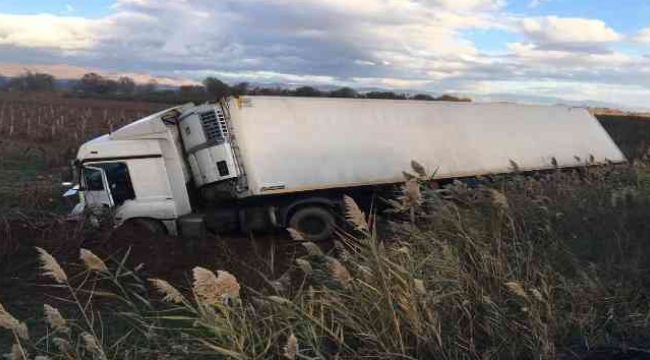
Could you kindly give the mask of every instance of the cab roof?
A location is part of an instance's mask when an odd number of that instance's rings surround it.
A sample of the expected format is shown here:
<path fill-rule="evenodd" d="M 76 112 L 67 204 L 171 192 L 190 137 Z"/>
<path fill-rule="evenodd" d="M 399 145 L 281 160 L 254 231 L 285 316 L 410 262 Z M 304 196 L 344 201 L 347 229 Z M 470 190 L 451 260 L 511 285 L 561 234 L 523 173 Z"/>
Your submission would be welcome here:
<path fill-rule="evenodd" d="M 158 139 L 170 137 L 170 130 L 160 117 L 172 111 L 183 112 L 195 105 L 191 103 L 188 104 L 172 107 L 151 115 L 145 117 L 116 130 L 110 134 L 106 134 L 91 140 L 81 145 L 77 154 L 77 160 L 83 162 L 137 156 L 160 156 L 162 152 Z"/>

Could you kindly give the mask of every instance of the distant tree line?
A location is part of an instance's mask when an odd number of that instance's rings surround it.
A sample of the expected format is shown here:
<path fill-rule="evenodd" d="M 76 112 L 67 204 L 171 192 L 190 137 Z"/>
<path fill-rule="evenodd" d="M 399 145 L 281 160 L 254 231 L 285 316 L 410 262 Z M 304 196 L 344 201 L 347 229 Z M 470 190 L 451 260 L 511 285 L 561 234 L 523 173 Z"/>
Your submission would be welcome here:
<path fill-rule="evenodd" d="M 51 92 L 56 90 L 56 81 L 55 77 L 49 74 L 31 72 L 29 71 L 21 76 L 10 78 L 3 84 L 3 89 L 18 91 L 28 91 Z"/>
<path fill-rule="evenodd" d="M 255 95 L 278 96 L 323 97 L 346 98 L 357 98 L 438 101 L 459 101 L 468 102 L 472 100 L 449 95 L 444 95 L 436 97 L 428 94 L 415 94 L 397 93 L 390 91 L 377 91 L 361 92 L 349 87 L 343 87 L 333 90 L 326 91 L 310 86 L 303 86 L 293 89 L 278 87 L 251 86 L 249 82 L 242 82 L 230 85 L 214 77 L 208 77 L 203 80 L 202 85 L 187 85 L 176 88 L 162 87 L 154 81 L 143 84 L 137 84 L 132 78 L 124 76 L 117 79 L 113 79 L 94 73 L 87 73 L 64 89 L 59 86 L 56 80 L 52 75 L 34 72 L 26 72 L 25 74 L 5 80 L 4 84 L 0 84 L 4 90 L 11 91 L 51 92 L 58 91 L 64 91 L 67 96 L 131 100 L 171 103 L 194 102 L 200 103 L 213 100 L 228 96 Z"/>
<path fill-rule="evenodd" d="M 277 87 L 251 87 L 249 83 L 245 82 L 241 82 L 231 86 L 218 79 L 211 77 L 207 77 L 203 82 L 202 90 L 206 92 L 211 98 L 219 98 L 227 96 L 254 95 L 279 96 L 320 97 L 349 98 L 391 99 L 404 100 L 449 101 L 471 102 L 471 99 L 458 97 L 450 95 L 444 95 L 436 97 L 428 94 L 419 94 L 411 95 L 404 93 L 397 93 L 389 91 L 379 91 L 359 92 L 349 87 L 343 87 L 329 91 L 323 91 L 311 86 L 304 86 L 292 89 Z M 181 92 L 185 87 L 181 87 Z"/>

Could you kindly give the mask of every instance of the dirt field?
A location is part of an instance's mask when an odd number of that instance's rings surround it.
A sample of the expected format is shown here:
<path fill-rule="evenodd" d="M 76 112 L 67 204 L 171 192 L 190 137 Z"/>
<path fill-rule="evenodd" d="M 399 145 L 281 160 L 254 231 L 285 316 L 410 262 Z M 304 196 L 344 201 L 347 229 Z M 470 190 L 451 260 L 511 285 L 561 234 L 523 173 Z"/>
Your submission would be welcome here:
<path fill-rule="evenodd" d="M 38 155 L 47 166 L 58 166 L 66 164 L 73 156 L 78 146 L 89 139 L 104 134 L 151 113 L 166 108 L 163 104 L 68 98 L 53 94 L 49 95 L 40 94 L 30 95 L 0 92 L 0 135 L 2 135 L 0 154 L 23 154 Z"/>

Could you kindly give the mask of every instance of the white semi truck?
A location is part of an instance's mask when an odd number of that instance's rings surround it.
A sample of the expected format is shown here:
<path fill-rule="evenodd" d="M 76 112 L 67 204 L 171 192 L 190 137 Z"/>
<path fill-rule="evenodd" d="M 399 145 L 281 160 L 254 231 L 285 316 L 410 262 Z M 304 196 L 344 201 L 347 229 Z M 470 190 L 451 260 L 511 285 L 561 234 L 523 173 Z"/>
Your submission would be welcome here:
<path fill-rule="evenodd" d="M 79 172 L 81 201 L 77 207 L 94 213 L 108 211 L 117 225 L 132 221 L 145 225 L 149 230 L 191 235 L 202 229 L 215 231 L 236 227 L 248 232 L 275 227 L 294 227 L 316 241 L 331 236 L 343 194 L 368 194 L 378 187 L 403 182 L 403 174 L 413 159 L 429 169 L 437 169 L 436 178 L 449 179 L 511 172 L 513 160 L 521 171 L 545 170 L 554 167 L 576 167 L 585 164 L 578 159 L 592 159 L 593 164 L 625 161 L 625 157 L 596 119 L 584 109 L 559 106 L 537 106 L 500 103 L 491 104 L 388 100 L 246 96 L 226 99 L 214 104 L 177 106 L 149 116 L 81 145 L 75 162 Z"/>

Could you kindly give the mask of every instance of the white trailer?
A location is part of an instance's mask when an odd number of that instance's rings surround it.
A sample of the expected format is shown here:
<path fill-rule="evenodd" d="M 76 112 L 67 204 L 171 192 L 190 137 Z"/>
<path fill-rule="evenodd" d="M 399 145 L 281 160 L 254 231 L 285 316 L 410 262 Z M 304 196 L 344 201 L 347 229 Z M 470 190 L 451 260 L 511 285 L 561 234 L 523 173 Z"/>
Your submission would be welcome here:
<path fill-rule="evenodd" d="M 330 235 L 342 194 L 401 182 L 413 159 L 436 173 L 438 180 L 511 172 L 514 161 L 522 171 L 583 166 L 587 158 L 594 164 L 625 161 L 625 157 L 596 119 L 585 109 L 572 107 L 418 101 L 250 96 L 230 99 L 216 104 L 178 106 L 147 117 L 81 146 L 77 158 L 81 171 L 82 204 L 94 209 L 112 209 L 117 223 L 134 220 L 155 228 L 158 221 L 170 232 L 204 223 L 217 230 L 225 224 L 236 225 L 245 230 L 255 230 L 270 226 L 297 227 L 316 240 Z"/>

